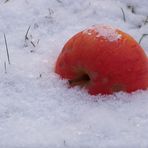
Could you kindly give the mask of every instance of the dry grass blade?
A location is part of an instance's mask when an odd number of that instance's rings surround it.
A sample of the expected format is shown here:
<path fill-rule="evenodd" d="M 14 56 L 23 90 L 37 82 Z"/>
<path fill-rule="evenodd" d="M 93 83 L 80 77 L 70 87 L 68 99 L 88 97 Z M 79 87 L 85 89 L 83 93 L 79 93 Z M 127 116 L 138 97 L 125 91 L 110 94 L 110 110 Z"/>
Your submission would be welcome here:
<path fill-rule="evenodd" d="M 59 3 L 62 3 L 62 1 L 60 0 L 55 0 Z"/>
<path fill-rule="evenodd" d="M 28 36 L 29 31 L 31 27 L 31 25 L 30 25 L 27 30 L 26 34 L 25 35 L 25 40 L 28 40 L 29 39 Z"/>
<path fill-rule="evenodd" d="M 122 13 L 123 15 L 123 19 L 125 23 L 126 21 L 126 19 L 125 14 L 123 8 L 121 8 Z"/>
<path fill-rule="evenodd" d="M 5 61 L 4 63 L 4 69 L 5 75 L 7 72 L 7 66 Z"/>
<path fill-rule="evenodd" d="M 144 20 L 144 24 L 145 26 L 148 22 L 148 17 L 147 15 L 145 22 Z"/>
<path fill-rule="evenodd" d="M 8 62 L 10 65 L 10 59 L 8 47 L 7 41 L 5 33 L 4 34 L 4 38 L 6 50 Z"/>
<path fill-rule="evenodd" d="M 10 2 L 8 1 L 10 0 L 5 0 L 5 2 L 4 3 Z"/>
<path fill-rule="evenodd" d="M 139 40 L 139 44 L 140 44 L 144 37 L 148 36 L 148 34 L 143 34 Z"/>
<path fill-rule="evenodd" d="M 34 41 L 29 42 L 34 46 L 32 47 L 36 47 L 36 45 L 32 42 Z"/>

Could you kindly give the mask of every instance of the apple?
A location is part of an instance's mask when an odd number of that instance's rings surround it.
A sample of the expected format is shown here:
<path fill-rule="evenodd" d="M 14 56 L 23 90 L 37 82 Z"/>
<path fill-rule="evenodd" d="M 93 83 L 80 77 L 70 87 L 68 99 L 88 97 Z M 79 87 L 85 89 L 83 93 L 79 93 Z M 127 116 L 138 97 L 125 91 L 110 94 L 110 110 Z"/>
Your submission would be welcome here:
<path fill-rule="evenodd" d="M 78 86 L 86 88 L 90 94 L 94 95 L 99 94 L 111 94 L 118 91 L 131 92 L 135 91 L 139 89 L 143 89 L 144 90 L 148 88 L 148 60 L 147 56 L 142 48 L 131 36 L 120 30 L 107 25 L 95 25 L 91 27 L 80 32 L 75 35 L 70 39 L 68 41 L 63 48 L 56 62 L 55 68 L 55 72 L 61 76 L 62 78 L 67 79 L 70 86 Z"/>

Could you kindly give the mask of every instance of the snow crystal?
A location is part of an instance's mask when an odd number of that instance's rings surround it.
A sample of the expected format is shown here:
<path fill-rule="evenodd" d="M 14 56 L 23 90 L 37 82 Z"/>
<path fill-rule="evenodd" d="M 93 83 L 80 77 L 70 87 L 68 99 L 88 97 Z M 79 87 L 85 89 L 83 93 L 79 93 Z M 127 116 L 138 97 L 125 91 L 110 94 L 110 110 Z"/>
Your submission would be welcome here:
<path fill-rule="evenodd" d="M 96 32 L 96 37 L 102 37 L 106 39 L 111 42 L 115 41 L 121 38 L 121 34 L 118 33 L 115 28 L 111 27 L 112 26 L 102 25 L 95 25 L 83 31 L 83 33 L 85 33 L 89 35 L 93 34 L 91 32 L 92 30 Z"/>

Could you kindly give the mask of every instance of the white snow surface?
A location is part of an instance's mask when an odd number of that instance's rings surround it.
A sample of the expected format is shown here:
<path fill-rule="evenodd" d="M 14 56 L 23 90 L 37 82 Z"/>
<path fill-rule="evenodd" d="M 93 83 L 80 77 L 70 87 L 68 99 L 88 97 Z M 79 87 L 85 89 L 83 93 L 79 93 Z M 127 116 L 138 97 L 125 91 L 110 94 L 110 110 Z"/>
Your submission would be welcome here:
<path fill-rule="evenodd" d="M 107 96 L 96 95 L 98 96 L 91 96 L 84 90 L 77 88 L 67 89 L 67 80 L 61 80 L 59 76 L 54 73 L 54 68 L 55 62 L 62 48 L 68 39 L 78 32 L 95 24 L 107 24 L 121 29 L 134 37 L 138 42 L 142 34 L 148 33 L 148 23 L 147 19 L 148 13 L 148 0 L 57 0 L 0 0 L 0 90 L 0 148 L 120 148 L 148 148 L 148 91 L 138 91 L 131 94 L 121 92 Z M 5 33 L 7 40 L 11 64 L 8 64 L 3 34 Z M 141 42 L 141 46 L 148 52 L 148 36 L 145 36 Z M 126 22 L 124 22 L 121 8 L 125 11 Z M 25 35 L 29 26 L 31 26 L 27 36 L 27 40 L 25 42 Z M 6 72 L 4 67 L 6 62 Z"/>
<path fill-rule="evenodd" d="M 90 36 L 91 34 L 92 36 L 92 31 L 95 31 L 96 35 L 97 38 L 102 37 L 106 39 L 110 42 L 117 41 L 119 39 L 121 39 L 121 34 L 120 34 L 115 30 L 117 29 L 112 27 L 112 26 L 100 24 L 98 25 L 93 25 L 93 26 L 89 28 L 84 30 L 83 33 L 84 33 Z"/>

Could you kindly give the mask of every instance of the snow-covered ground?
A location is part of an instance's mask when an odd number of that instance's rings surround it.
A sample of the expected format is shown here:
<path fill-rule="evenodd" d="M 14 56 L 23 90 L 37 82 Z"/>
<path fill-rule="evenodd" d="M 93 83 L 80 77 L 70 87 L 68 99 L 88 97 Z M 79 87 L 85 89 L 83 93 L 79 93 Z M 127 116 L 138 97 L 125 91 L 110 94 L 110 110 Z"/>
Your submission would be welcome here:
<path fill-rule="evenodd" d="M 148 0 L 7 0 L 0 0 L 0 148 L 78 148 L 148 148 L 148 91 L 138 91 L 131 94 L 121 93 L 123 92 L 108 96 L 91 96 L 84 90 L 78 88 L 68 89 L 65 81 L 61 80 L 54 72 L 54 67 L 56 59 L 66 41 L 76 33 L 94 24 L 108 24 L 119 28 L 132 35 L 138 42 L 142 35 L 148 33 Z M 10 65 L 7 61 L 7 57 L 4 39 L 4 32 L 6 34 L 10 57 Z M 141 41 L 141 46 L 148 51 L 148 35 Z M 29 26 L 31 26 L 28 33 L 26 41 L 25 35 Z M 124 22 L 122 10 L 124 10 L 126 21 Z"/>

